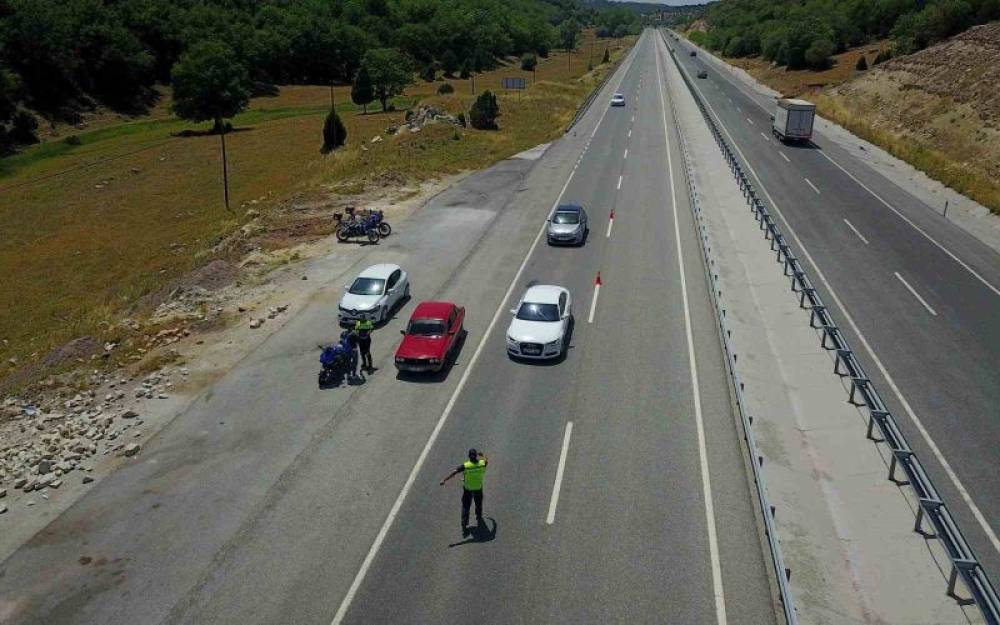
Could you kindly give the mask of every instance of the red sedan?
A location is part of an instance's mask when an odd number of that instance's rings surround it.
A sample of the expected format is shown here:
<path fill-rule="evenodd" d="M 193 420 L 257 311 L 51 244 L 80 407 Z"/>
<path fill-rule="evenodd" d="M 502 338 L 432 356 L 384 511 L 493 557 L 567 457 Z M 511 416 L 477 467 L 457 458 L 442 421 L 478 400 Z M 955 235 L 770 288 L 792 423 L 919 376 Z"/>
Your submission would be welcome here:
<path fill-rule="evenodd" d="M 404 337 L 395 354 L 395 365 L 398 370 L 412 372 L 441 371 L 456 348 L 463 332 L 465 309 L 449 302 L 421 302 L 414 310 L 406 329 L 401 331 Z"/>

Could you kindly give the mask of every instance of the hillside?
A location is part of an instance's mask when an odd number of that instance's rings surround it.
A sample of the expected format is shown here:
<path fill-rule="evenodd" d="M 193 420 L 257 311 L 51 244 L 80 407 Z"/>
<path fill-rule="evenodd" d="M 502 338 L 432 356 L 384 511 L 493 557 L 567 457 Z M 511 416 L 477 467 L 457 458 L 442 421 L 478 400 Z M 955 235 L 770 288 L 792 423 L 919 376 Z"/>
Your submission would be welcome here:
<path fill-rule="evenodd" d="M 1000 21 L 972 28 L 952 38 L 914 54 L 895 58 L 838 86 L 829 88 L 819 95 L 818 102 L 823 115 L 887 149 L 950 186 L 1000 213 L 1000 103 L 995 94 L 1000 82 Z"/>

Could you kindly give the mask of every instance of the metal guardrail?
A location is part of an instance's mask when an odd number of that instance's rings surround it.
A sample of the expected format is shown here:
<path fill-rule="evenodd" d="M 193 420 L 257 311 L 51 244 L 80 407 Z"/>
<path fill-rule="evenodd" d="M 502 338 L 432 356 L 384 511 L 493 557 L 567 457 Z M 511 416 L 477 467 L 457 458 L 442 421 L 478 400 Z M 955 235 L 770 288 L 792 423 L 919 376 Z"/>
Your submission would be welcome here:
<path fill-rule="evenodd" d="M 989 625 L 1000 625 L 1000 598 L 946 505 L 867 374 L 772 216 L 757 194 L 738 159 L 705 106 L 688 75 L 671 51 L 671 56 L 709 127 L 743 193 L 748 205 L 776 256 L 776 261 L 783 264 L 783 274 L 791 278 L 791 290 L 798 295 L 800 308 L 810 310 L 810 326 L 822 332 L 821 347 L 835 352 L 834 374 L 850 379 L 849 402 L 868 410 L 867 438 L 876 443 L 885 443 L 891 454 L 888 479 L 899 486 L 910 485 L 916 495 L 919 506 L 913 530 L 925 537 L 938 539 L 944 547 L 952 564 L 946 593 L 961 605 L 976 604 Z M 956 583 L 960 576 L 972 598 L 960 597 L 956 591 Z M 895 474 L 900 468 L 905 476 L 902 480 Z M 925 529 L 925 521 L 929 521 L 932 530 Z"/>
<path fill-rule="evenodd" d="M 747 447 L 757 492 L 757 499 L 764 524 L 776 580 L 778 584 L 779 596 L 787 625 L 798 625 L 793 594 L 789 588 L 790 570 L 785 567 L 779 538 L 774 521 L 775 508 L 769 501 L 763 469 L 763 457 L 758 451 L 753 428 L 753 418 L 748 409 L 744 395 L 744 387 L 736 368 L 737 356 L 726 321 L 726 310 L 721 301 L 722 293 L 719 283 L 719 274 L 713 270 L 715 262 L 711 256 L 711 246 L 702 214 L 697 187 L 694 181 L 693 168 L 686 137 L 678 121 L 672 98 L 667 98 L 679 138 L 691 208 L 697 226 L 699 242 L 703 257 L 703 264 L 709 284 L 718 327 L 725 351 L 727 371 L 731 382 L 744 432 L 743 437 Z"/>

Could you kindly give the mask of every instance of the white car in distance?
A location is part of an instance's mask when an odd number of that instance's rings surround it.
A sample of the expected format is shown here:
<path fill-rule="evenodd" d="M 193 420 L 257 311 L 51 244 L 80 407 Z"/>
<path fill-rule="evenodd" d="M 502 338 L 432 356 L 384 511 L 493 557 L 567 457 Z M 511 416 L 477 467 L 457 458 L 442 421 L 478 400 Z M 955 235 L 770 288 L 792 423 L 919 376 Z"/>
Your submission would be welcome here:
<path fill-rule="evenodd" d="M 626 103 L 624 94 L 619 92 L 613 95 L 611 99 L 611 106 L 625 106 Z"/>
<path fill-rule="evenodd" d="M 563 355 L 568 346 L 568 337 L 572 321 L 570 292 L 563 287 L 550 285 L 538 285 L 528 288 L 515 308 L 511 310 L 513 318 L 506 332 L 506 347 L 509 356 L 530 359 L 546 359 L 557 358 Z"/>
<path fill-rule="evenodd" d="M 368 318 L 377 324 L 387 321 L 394 310 L 409 298 L 410 288 L 407 273 L 396 264 L 377 264 L 364 269 L 352 283 L 346 286 L 338 307 L 338 318 L 341 324 L 348 324 L 363 318 Z"/>

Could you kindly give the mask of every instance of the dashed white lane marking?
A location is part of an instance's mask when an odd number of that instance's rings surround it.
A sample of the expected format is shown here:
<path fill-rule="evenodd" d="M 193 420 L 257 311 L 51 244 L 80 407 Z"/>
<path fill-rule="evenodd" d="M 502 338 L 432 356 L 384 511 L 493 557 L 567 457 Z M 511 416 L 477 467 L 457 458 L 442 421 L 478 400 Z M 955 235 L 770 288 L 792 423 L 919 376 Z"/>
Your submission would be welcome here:
<path fill-rule="evenodd" d="M 779 151 L 779 155 L 787 162 L 790 162 L 790 160 L 783 152 Z"/>
<path fill-rule="evenodd" d="M 768 141 L 770 140 L 768 136 L 766 135 L 761 131 L 759 134 L 766 140 L 764 141 Z"/>
<path fill-rule="evenodd" d="M 546 523 L 550 525 L 554 524 L 556 510 L 560 493 L 572 430 L 573 424 L 571 421 L 567 423 L 564 435 L 563 443 L 557 467 L 557 471 L 554 484 L 547 516 Z"/>
<path fill-rule="evenodd" d="M 610 238 L 612 231 L 614 220 L 613 216 L 608 220 L 608 225 L 606 234 L 606 238 Z"/>
<path fill-rule="evenodd" d="M 623 158 L 623 159 L 627 159 L 628 155 L 628 150 L 627 147 L 624 153 Z"/>
<path fill-rule="evenodd" d="M 355 597 L 383 543 L 424 463 L 476 365 L 489 337 L 502 313 L 510 296 L 521 278 L 527 265 L 546 229 L 547 223 L 543 222 L 499 304 L 464 372 L 408 476 L 401 490 L 375 538 L 350 586 L 344 596 L 332 620 L 330 625 L 341 625 Z M 563 196 L 573 178 L 572 172 L 567 178 L 552 207 L 553 211 Z M 610 107 L 603 107 L 603 111 L 590 138 L 592 138 L 602 123 Z M 619 89 L 627 71 L 624 61 L 619 69 L 625 68 L 617 82 Z M 634 46 L 628 65 L 634 61 Z"/>
<path fill-rule="evenodd" d="M 700 469 L 702 483 L 712 576 L 717 625 L 727 625 L 724 589 L 723 585 L 713 501 L 710 479 L 708 457 L 701 402 L 695 350 L 693 344 L 693 333 L 683 256 L 677 205 L 676 189 L 674 177 L 667 119 L 667 109 L 664 99 L 664 89 L 661 73 L 660 54 L 656 54 L 657 75 L 666 147 L 674 226 L 688 351 L 689 371 L 693 392 L 693 399 L 699 451 Z"/>
<path fill-rule="evenodd" d="M 926 428 L 865 336 L 860 330 L 854 319 L 830 284 L 822 270 L 813 258 L 762 182 L 760 177 L 747 159 L 732 135 L 710 103 L 706 102 L 706 106 L 720 126 L 751 173 L 779 217 L 785 224 L 791 236 L 814 269 L 823 284 L 894 394 L 975 518 L 996 551 L 1000 554 L 1000 539 L 939 447 Z M 994 292 L 1000 295 L 1000 291 L 930 236 L 820 150 L 820 154 L 827 158 L 885 205 L 936 245 Z M 694 86 L 703 99 L 704 97 L 699 88 Z M 742 90 L 739 86 L 734 84 L 736 88 Z"/>
<path fill-rule="evenodd" d="M 868 239 L 864 238 L 858 230 L 851 222 L 847 221 L 847 218 L 844 218 L 844 222 L 847 226 L 849 228 L 863 241 L 865 245 L 868 245 Z"/>
<path fill-rule="evenodd" d="M 632 134 L 632 129 L 630 128 L 628 132 L 628 138 L 630 138 Z"/>
<path fill-rule="evenodd" d="M 928 240 L 970 273 L 996 295 L 1000 295 L 1000 290 L 958 257 L 885 200 L 829 156 L 823 150 L 816 150 L 823 156 L 889 209 Z M 993 539 L 994 545 L 1000 552 L 1000 544 L 994 534 Z"/>
<path fill-rule="evenodd" d="M 804 178 L 804 180 L 807 184 L 809 186 L 813 189 L 815 193 L 820 194 L 819 190 L 808 178 Z"/>
<path fill-rule="evenodd" d="M 591 305 L 588 317 L 588 323 L 592 323 L 594 319 L 601 284 L 599 282 L 595 284 L 592 299 Z"/>
<path fill-rule="evenodd" d="M 847 226 L 851 229 L 864 244 L 868 245 L 869 241 L 857 230 L 854 225 L 845 218 L 843 220 Z"/>
<path fill-rule="evenodd" d="M 617 190 L 620 190 L 623 178 L 623 175 L 620 175 L 617 185 Z"/>
<path fill-rule="evenodd" d="M 916 291 L 898 272 L 894 272 L 895 277 L 907 288 L 910 292 L 923 306 L 932 316 L 937 316 L 936 312 Z"/>
<path fill-rule="evenodd" d="M 749 117 L 746 118 L 748 122 L 749 123 L 752 125 L 754 125 L 754 123 Z"/>
<path fill-rule="evenodd" d="M 742 112 L 742 111 L 741 107 L 737 105 L 736 108 L 738 112 Z"/>

